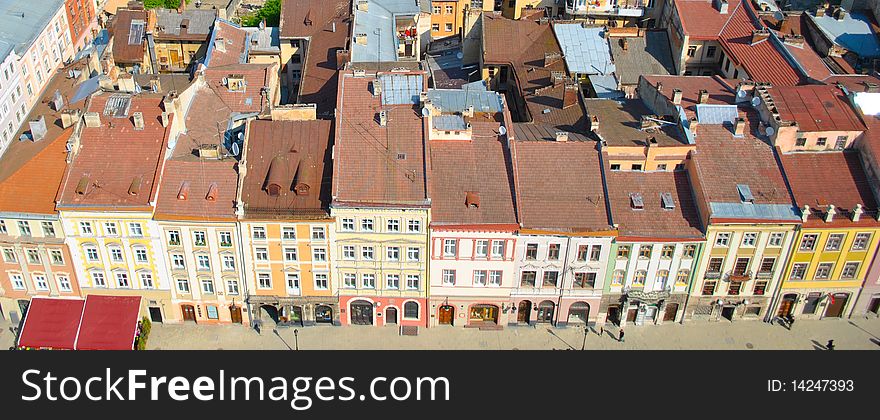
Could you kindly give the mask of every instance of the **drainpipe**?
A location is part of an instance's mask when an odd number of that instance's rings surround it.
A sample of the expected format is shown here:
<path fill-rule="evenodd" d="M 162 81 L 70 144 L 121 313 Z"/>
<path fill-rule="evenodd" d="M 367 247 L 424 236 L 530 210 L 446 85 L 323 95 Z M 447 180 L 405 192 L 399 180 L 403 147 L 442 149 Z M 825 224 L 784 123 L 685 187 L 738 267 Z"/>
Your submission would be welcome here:
<path fill-rule="evenodd" d="M 698 263 L 695 269 L 691 269 L 691 278 L 688 285 L 686 297 L 682 311 L 682 315 L 679 323 L 684 324 L 686 312 L 688 307 L 696 276 L 699 271 L 699 264 L 701 261 L 706 247 L 709 245 L 705 241 L 700 248 L 694 260 Z"/>
<path fill-rule="evenodd" d="M 556 310 L 556 319 L 553 326 L 557 326 L 560 317 L 561 309 L 561 301 L 563 296 L 565 283 L 566 274 L 568 270 L 569 262 L 569 254 L 571 246 L 571 236 L 567 237 L 566 249 L 562 271 L 561 287 L 560 287 Z"/>
<path fill-rule="evenodd" d="M 243 245 L 244 239 L 242 228 L 242 221 L 236 221 L 236 228 L 238 232 L 238 245 L 240 257 L 239 271 L 240 285 L 240 295 L 242 298 L 241 306 L 247 309 L 248 316 L 251 326 L 254 320 L 253 311 L 249 303 L 247 304 L 248 290 L 245 266 L 245 254 Z"/>

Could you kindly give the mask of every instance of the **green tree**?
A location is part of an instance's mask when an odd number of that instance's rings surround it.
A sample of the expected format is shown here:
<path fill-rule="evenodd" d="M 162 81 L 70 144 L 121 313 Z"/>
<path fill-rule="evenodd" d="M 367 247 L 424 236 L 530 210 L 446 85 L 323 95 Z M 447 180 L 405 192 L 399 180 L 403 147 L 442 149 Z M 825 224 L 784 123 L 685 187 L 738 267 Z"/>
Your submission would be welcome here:
<path fill-rule="evenodd" d="M 170 9 L 177 9 L 180 5 L 181 0 L 144 0 L 145 9 L 163 8 Z M 191 0 L 187 0 L 187 4 L 189 4 Z"/>
<path fill-rule="evenodd" d="M 266 24 L 271 27 L 278 26 L 280 21 L 281 5 L 281 0 L 267 0 L 261 8 L 254 13 L 241 17 L 241 24 L 244 26 L 258 26 L 261 21 L 265 19 L 267 23 Z"/>

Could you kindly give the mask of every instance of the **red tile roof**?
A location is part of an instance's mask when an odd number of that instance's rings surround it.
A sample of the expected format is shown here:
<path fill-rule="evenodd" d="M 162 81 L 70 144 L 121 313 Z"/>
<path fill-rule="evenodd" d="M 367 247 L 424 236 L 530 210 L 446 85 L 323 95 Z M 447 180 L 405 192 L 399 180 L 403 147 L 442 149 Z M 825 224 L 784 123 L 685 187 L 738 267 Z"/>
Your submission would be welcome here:
<path fill-rule="evenodd" d="M 338 82 L 336 51 L 346 49 L 352 20 L 348 10 L 349 0 L 327 0 L 319 2 L 326 8 L 335 5 L 334 13 L 325 16 L 326 20 L 317 21 L 317 16 L 310 17 L 321 30 L 311 32 L 307 53 L 304 59 L 300 84 L 298 103 L 315 103 L 319 117 L 332 117 L 336 104 L 336 94 Z M 285 10 L 291 9 L 290 4 L 316 2 L 313 0 L 300 0 L 296 1 L 286 1 L 283 6 Z M 331 29 L 335 23 L 335 32 Z"/>
<path fill-rule="evenodd" d="M 245 153 L 246 172 L 241 185 L 241 200 L 244 204 L 244 217 L 252 219 L 273 218 L 326 218 L 329 201 L 331 165 L 330 158 L 330 144 L 332 137 L 332 120 L 288 121 L 255 120 L 249 124 Z M 277 182 L 281 187 L 277 196 L 269 195 L 269 184 Z M 297 192 L 296 187 L 302 183 L 309 187 L 307 193 Z M 359 177 L 370 178 L 358 172 Z"/>
<path fill-rule="evenodd" d="M 823 60 L 806 41 L 802 46 L 796 46 L 785 44 L 785 47 L 797 61 L 806 73 L 809 78 L 820 81 L 829 77 L 833 74 Z"/>
<path fill-rule="evenodd" d="M 101 126 L 93 128 L 87 127 L 82 128 L 79 152 L 70 164 L 59 194 L 58 208 L 109 208 L 123 210 L 127 208 L 149 209 L 155 199 L 172 123 L 163 128 L 160 121 L 162 110 L 162 96 L 150 94 L 131 95 L 112 93 L 93 95 L 89 109 L 100 114 Z M 105 106 L 110 98 L 128 96 L 132 99 L 130 109 L 125 119 L 104 115 Z M 144 121 L 144 129 L 136 131 L 132 121 L 133 112 L 142 112 Z M 84 187 L 84 193 L 77 192 L 79 186 Z"/>
<path fill-rule="evenodd" d="M 675 2 L 676 10 L 684 32 L 688 36 L 692 39 L 699 40 L 713 40 L 718 37 L 722 29 L 733 15 L 734 10 L 739 7 L 741 0 L 728 0 L 728 14 L 721 14 L 713 5 L 714 0 L 679 0 Z"/>
<path fill-rule="evenodd" d="M 605 171 L 608 189 L 608 199 L 610 203 L 613 222 L 619 226 L 620 237 L 631 237 L 665 239 L 694 239 L 703 237 L 701 222 L 687 173 L 686 171 L 659 172 L 611 171 L 606 164 Z M 670 193 L 675 207 L 671 209 L 664 208 L 661 198 L 662 193 Z M 644 207 L 636 210 L 632 205 L 631 194 L 640 193 Z"/>
<path fill-rule="evenodd" d="M 112 31 L 113 31 L 113 42 L 112 51 L 114 61 L 118 63 L 140 63 L 144 61 L 145 47 L 145 42 L 142 40 L 135 44 L 129 44 L 129 38 L 132 20 L 140 20 L 144 22 L 146 32 L 147 11 L 139 10 L 119 9 L 114 20 Z"/>
<path fill-rule="evenodd" d="M 235 112 L 260 112 L 268 110 L 268 100 L 265 93 L 260 90 L 264 87 L 271 89 L 270 82 L 270 74 L 276 66 L 272 64 L 237 64 L 222 66 L 211 66 L 205 70 L 205 78 L 208 84 L 222 99 L 225 104 Z M 246 87 L 244 91 L 230 91 L 223 83 L 223 79 L 233 75 L 242 75 L 246 81 Z"/>
<path fill-rule="evenodd" d="M 236 192 L 238 175 L 235 169 L 235 160 L 230 159 L 214 160 L 205 160 L 198 162 L 191 162 L 171 159 L 166 163 L 157 201 L 155 215 L 156 219 L 185 220 L 235 220 L 234 203 L 236 199 Z"/>
<path fill-rule="evenodd" d="M 500 124 L 496 122 L 472 122 L 473 134 L 473 141 L 430 141 L 431 166 L 430 171 L 432 206 L 432 224 L 517 224 L 514 201 L 512 169 L 510 165 L 510 155 L 505 145 L 506 139 L 497 136 Z M 465 196 L 474 192 L 479 199 L 479 207 L 467 207 Z"/>
<path fill-rule="evenodd" d="M 602 183 L 602 170 L 595 142 L 589 141 L 518 141 L 513 143 L 519 215 L 523 228 L 567 232 L 590 232 L 611 230 Z"/>
<path fill-rule="evenodd" d="M 781 118 L 786 121 L 794 121 L 798 123 L 799 130 L 804 132 L 827 131 L 864 131 L 866 128 L 848 102 L 845 93 L 835 86 L 823 85 L 806 85 L 794 87 L 775 87 L 768 90 L 779 113 Z"/>
<path fill-rule="evenodd" d="M 384 205 L 427 206 L 428 200 L 425 172 L 425 126 L 419 110 L 415 105 L 381 105 L 380 97 L 372 95 L 369 87 L 370 83 L 377 80 L 376 76 L 354 77 L 350 72 L 342 73 L 339 104 L 336 122 L 336 134 L 333 185 L 333 198 L 335 202 Z M 387 126 L 380 126 L 377 116 L 381 110 L 387 111 Z M 425 72 L 419 72 L 426 81 Z"/>
<path fill-rule="evenodd" d="M 696 116 L 696 107 L 698 103 L 700 90 L 706 90 L 708 94 L 707 104 L 730 104 L 735 102 L 735 88 L 731 83 L 737 83 L 733 81 L 729 81 L 717 76 L 668 76 L 644 75 L 643 77 L 651 86 L 656 86 L 659 81 L 662 85 L 662 94 L 671 101 L 673 89 L 678 89 L 682 91 L 682 98 L 680 104 L 685 110 L 687 117 Z"/>
<path fill-rule="evenodd" d="M 780 159 L 798 207 L 809 205 L 813 213 L 807 220 L 812 224 L 828 226 L 821 220 L 829 203 L 835 205 L 838 213 L 832 220 L 838 224 L 850 224 L 880 226 L 876 218 L 877 204 L 873 195 L 858 151 L 836 151 L 834 152 L 809 152 L 781 154 Z M 850 213 L 856 204 L 861 204 L 866 213 L 862 215 L 859 222 L 853 222 L 849 219 Z"/>
<path fill-rule="evenodd" d="M 214 28 L 214 33 L 213 46 L 208 64 L 211 67 L 216 67 L 233 64 L 239 64 L 243 62 L 242 59 L 247 50 L 248 32 L 238 26 L 222 19 L 218 19 L 215 23 Z M 217 46 L 222 43 L 220 47 Z"/>

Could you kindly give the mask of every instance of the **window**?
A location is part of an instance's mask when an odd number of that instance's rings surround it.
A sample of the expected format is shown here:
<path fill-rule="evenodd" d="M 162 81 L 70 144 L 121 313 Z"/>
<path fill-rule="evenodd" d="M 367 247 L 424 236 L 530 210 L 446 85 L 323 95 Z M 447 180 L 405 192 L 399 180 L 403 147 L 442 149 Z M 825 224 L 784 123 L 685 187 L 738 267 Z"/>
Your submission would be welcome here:
<path fill-rule="evenodd" d="M 172 268 L 177 269 L 181 270 L 185 269 L 185 260 L 183 255 L 181 254 L 174 254 L 170 257 L 172 257 Z"/>
<path fill-rule="evenodd" d="M 203 247 L 207 245 L 206 239 L 206 235 L 204 231 L 194 231 L 193 234 L 193 239 L 194 245 L 199 247 Z"/>
<path fill-rule="evenodd" d="M 419 233 L 421 230 L 421 225 L 419 220 L 409 220 L 407 226 L 407 231 L 411 233 Z"/>
<path fill-rule="evenodd" d="M 667 270 L 658 270 L 657 275 L 656 282 L 660 284 L 664 289 L 668 283 L 669 275 L 669 271 Z"/>
<path fill-rule="evenodd" d="M 411 275 L 407 275 L 406 282 L 406 286 L 407 290 L 418 290 L 420 285 L 420 277 L 419 275 L 415 275 L 409 274 Z"/>
<path fill-rule="evenodd" d="M 455 257 L 457 254 L 457 241 L 454 239 L 444 239 L 443 254 L 446 257 Z"/>
<path fill-rule="evenodd" d="M 557 287 L 558 275 L 558 271 L 544 271 L 543 275 L 542 284 L 545 287 Z"/>
<path fill-rule="evenodd" d="M 594 288 L 595 284 L 596 277 L 596 273 L 592 272 L 588 273 L 584 272 L 579 272 L 574 274 L 574 288 Z"/>
<path fill-rule="evenodd" d="M 578 248 L 576 260 L 582 262 L 587 260 L 587 257 L 589 246 L 585 245 L 579 245 Z"/>
<path fill-rule="evenodd" d="M 621 167 L 621 165 L 619 164 L 611 164 L 610 166 L 610 170 L 615 171 L 619 171 Z"/>
<path fill-rule="evenodd" d="M 433 23 L 432 26 L 432 31 L 438 31 L 440 30 L 440 26 L 439 23 Z M 438 8 L 439 10 L 439 7 Z"/>
<path fill-rule="evenodd" d="M 84 248 L 86 255 L 86 259 L 91 262 L 95 262 L 99 261 L 99 255 L 96 247 L 95 247 L 91 245 L 84 246 Z"/>
<path fill-rule="evenodd" d="M 325 228 L 323 227 L 312 227 L 311 230 L 311 236 L 312 240 L 325 240 L 326 238 Z"/>
<path fill-rule="evenodd" d="M 388 260 L 391 261 L 399 261 L 400 257 L 400 248 L 398 247 L 388 247 L 386 250 L 386 255 Z"/>
<path fill-rule="evenodd" d="M 362 254 L 362 258 L 369 261 L 374 260 L 374 248 L 371 246 L 364 246 L 361 248 Z"/>
<path fill-rule="evenodd" d="M 255 257 L 256 261 L 267 261 L 269 260 L 267 248 L 261 247 L 257 247 L 259 248 L 255 248 Z"/>
<path fill-rule="evenodd" d="M 117 286 L 121 288 L 129 288 L 130 286 L 128 274 L 124 272 L 117 272 L 116 271 L 115 276 L 117 282 Z"/>
<path fill-rule="evenodd" d="M 389 289 L 399 289 L 399 279 L 400 281 L 399 275 L 395 274 L 389 274 L 387 275 L 386 276 L 386 288 Z"/>
<path fill-rule="evenodd" d="M 633 280 L 633 286 L 644 286 L 646 280 L 647 274 L 646 270 L 637 270 L 635 273 Z"/>
<path fill-rule="evenodd" d="M 521 275 L 521 287 L 535 287 L 536 279 L 536 271 L 523 271 Z"/>
<path fill-rule="evenodd" d="M 717 47 L 715 46 L 708 46 L 706 56 L 710 58 L 714 57 L 716 53 Z"/>
<path fill-rule="evenodd" d="M 449 5 L 446 5 L 445 8 L 445 13 L 448 14 L 452 14 L 454 9 L 453 6 Z"/>
<path fill-rule="evenodd" d="M 487 282 L 487 271 L 483 270 L 477 270 L 475 271 L 474 272 L 473 281 L 474 285 L 479 286 L 485 286 Z"/>
<path fill-rule="evenodd" d="M 111 261 L 119 263 L 124 262 L 124 258 L 123 253 L 121 248 L 117 246 L 112 246 L 108 248 L 108 249 L 110 256 Z"/>
<path fill-rule="evenodd" d="M 183 278 L 177 278 L 176 281 L 177 289 L 180 293 L 189 294 L 190 292 L 190 287 L 189 282 L 187 279 Z"/>
<path fill-rule="evenodd" d="M 773 232 L 775 233 L 771 233 L 768 242 L 768 246 L 771 247 L 781 247 L 785 234 L 786 233 L 780 232 Z"/>
<path fill-rule="evenodd" d="M 355 246 L 347 245 L 343 247 L 343 259 L 348 260 L 355 260 L 356 258 L 356 251 Z"/>
<path fill-rule="evenodd" d="M 848 140 L 848 136 L 838 136 L 835 145 L 835 149 L 838 150 L 842 150 L 844 149 L 846 145 Z"/>
<path fill-rule="evenodd" d="M 41 264 L 41 259 L 39 251 L 36 249 L 27 249 L 26 252 L 27 259 L 30 265 L 31 264 Z"/>
<path fill-rule="evenodd" d="M 525 259 L 528 260 L 535 260 L 537 259 L 537 255 L 538 245 L 536 244 L 527 244 L 526 247 Z"/>
<path fill-rule="evenodd" d="M 258 288 L 263 289 L 272 289 L 271 276 L 269 273 L 259 273 L 257 274 L 258 284 Z"/>
<path fill-rule="evenodd" d="M 712 295 L 714 294 L 717 283 L 716 281 L 705 281 L 703 285 L 702 291 L 702 295 Z"/>
<path fill-rule="evenodd" d="M 286 279 L 286 286 L 288 290 L 292 291 L 296 291 L 300 290 L 300 277 L 299 273 L 286 273 L 285 277 Z"/>
<path fill-rule="evenodd" d="M 390 232 L 399 232 L 400 230 L 400 221 L 396 219 L 389 219 L 387 222 L 387 231 Z"/>
<path fill-rule="evenodd" d="M 736 259 L 733 271 L 733 275 L 739 276 L 743 276 L 747 274 L 747 272 L 750 262 L 750 258 L 738 258 Z"/>
<path fill-rule="evenodd" d="M 445 26 L 445 32 L 451 32 L 453 31 L 453 27 L 452 23 L 446 23 Z"/>
<path fill-rule="evenodd" d="M 202 292 L 205 294 L 214 294 L 214 285 L 212 280 L 208 279 L 202 279 L 201 282 Z"/>
<path fill-rule="evenodd" d="M 129 228 L 129 232 L 131 236 L 138 237 L 142 237 L 143 235 L 143 230 L 141 225 L 142 224 L 133 222 L 128 224 Z"/>
<path fill-rule="evenodd" d="M 7 234 L 8 232 L 7 227 L 5 222 L 6 221 L 0 220 L 0 234 Z"/>
<path fill-rule="evenodd" d="M 667 259 L 671 259 L 672 258 L 674 254 L 675 246 L 673 245 L 663 245 L 661 251 L 661 258 Z"/>
<path fill-rule="evenodd" d="M 866 250 L 870 241 L 871 235 L 870 233 L 857 233 L 853 242 L 852 246 L 852 250 Z"/>
<path fill-rule="evenodd" d="M 796 263 L 792 265 L 792 270 L 790 276 L 790 280 L 800 280 L 804 279 L 808 264 L 806 263 Z"/>
<path fill-rule="evenodd" d="M 68 292 L 72 291 L 72 286 L 68 276 L 59 276 L 57 277 L 59 288 L 59 290 L 64 292 Z"/>
<path fill-rule="evenodd" d="M 104 225 L 104 231 L 105 235 L 110 236 L 117 236 L 118 232 L 116 224 L 112 222 L 105 222 Z"/>
<path fill-rule="evenodd" d="M 210 270 L 210 260 L 209 256 L 205 255 L 198 255 L 196 256 L 197 266 L 197 270 L 203 271 L 207 271 Z"/>
<path fill-rule="evenodd" d="M 690 272 L 688 269 L 682 269 L 678 271 L 676 278 L 676 283 L 679 284 L 687 284 Z"/>
<path fill-rule="evenodd" d="M 91 272 L 92 284 L 93 287 L 106 287 L 106 285 L 104 273 L 96 271 L 92 271 L 94 272 Z"/>
<path fill-rule="evenodd" d="M 32 236 L 32 233 L 28 221 L 18 221 L 18 226 L 20 235 L 25 236 Z"/>
<path fill-rule="evenodd" d="M 800 251 L 813 251 L 817 240 L 818 236 L 817 234 L 804 234 L 799 247 Z"/>
<path fill-rule="evenodd" d="M 815 276 L 816 280 L 822 280 L 829 279 L 833 268 L 833 263 L 824 262 L 817 265 Z"/>
<path fill-rule="evenodd" d="M 17 273 L 10 273 L 9 275 L 12 286 L 13 289 L 18 290 L 24 290 L 25 288 L 25 284 L 22 275 Z"/>
<path fill-rule="evenodd" d="M 687 52 L 687 56 L 690 57 L 695 57 L 696 49 L 698 47 L 694 46 L 689 46 Z"/>
<path fill-rule="evenodd" d="M 147 263 L 148 261 L 148 256 L 146 248 L 140 247 L 135 247 L 134 250 L 135 261 L 138 263 Z"/>
<path fill-rule="evenodd" d="M 618 252 L 617 257 L 622 259 L 629 258 L 631 247 L 631 245 L 620 245 L 618 248 Z"/>
<path fill-rule="evenodd" d="M 560 250 L 560 244 L 549 244 L 548 247 L 548 260 L 559 260 Z"/>
<path fill-rule="evenodd" d="M 284 261 L 289 262 L 293 262 L 298 261 L 298 253 L 296 248 L 291 247 L 287 247 L 283 249 Z"/>
<path fill-rule="evenodd" d="M 256 226 L 252 227 L 252 237 L 255 239 L 266 239 L 266 231 L 265 227 L 261 227 Z"/>
<path fill-rule="evenodd" d="M 354 231 L 355 227 L 355 222 L 353 218 L 343 218 L 341 221 L 341 230 L 344 231 Z"/>
<path fill-rule="evenodd" d="M 756 295 L 760 296 L 765 294 L 766 289 L 768 282 L 766 281 L 760 281 L 756 282 L 753 290 L 753 294 Z"/>
<path fill-rule="evenodd" d="M 740 282 L 731 282 L 728 287 L 728 295 L 739 295 L 742 283 Z"/>
<path fill-rule="evenodd" d="M 222 232 L 219 232 L 219 238 L 220 246 L 223 247 L 231 247 L 232 245 L 232 236 L 231 232 L 224 231 L 220 231 Z"/>
<path fill-rule="evenodd" d="M 652 250 L 652 246 L 650 245 L 641 245 L 639 249 L 639 258 L 643 258 L 647 259 L 651 257 Z"/>
<path fill-rule="evenodd" d="M 42 230 L 44 236 L 49 237 L 55 237 L 55 232 L 54 225 L 50 222 L 41 222 L 41 226 Z"/>
<path fill-rule="evenodd" d="M 357 278 L 356 274 L 352 273 L 344 273 L 343 276 L 343 287 L 346 288 L 356 288 L 356 282 Z"/>
<path fill-rule="evenodd" d="M 314 273 L 315 289 L 318 290 L 325 290 L 329 289 L 329 281 L 328 274 L 324 273 Z"/>
<path fill-rule="evenodd" d="M 695 256 L 697 246 L 693 244 L 684 245 L 683 258 L 694 258 Z"/>
<path fill-rule="evenodd" d="M 227 280 L 227 294 L 232 295 L 238 295 L 239 293 L 238 281 L 236 280 Z"/>
<path fill-rule="evenodd" d="M 221 256 L 222 266 L 222 270 L 225 271 L 234 271 L 235 269 L 235 259 L 233 255 L 223 255 Z"/>
<path fill-rule="evenodd" d="M 615 270 L 612 275 L 612 284 L 617 285 L 621 285 L 623 282 L 625 276 L 625 272 L 622 270 Z"/>
<path fill-rule="evenodd" d="M 454 286 L 455 282 L 456 274 L 456 270 L 444 269 L 442 272 L 442 284 L 446 286 Z"/>
<path fill-rule="evenodd" d="M 826 146 L 827 142 L 827 138 L 825 137 L 819 137 L 817 140 L 816 145 L 819 146 L 823 147 Z"/>
<path fill-rule="evenodd" d="M 847 262 L 844 266 L 841 275 L 841 279 L 855 279 L 857 275 L 860 264 L 859 262 Z"/>
<path fill-rule="evenodd" d="M 168 244 L 174 246 L 178 246 L 181 244 L 180 239 L 180 232 L 178 231 L 169 231 L 168 234 Z"/>
<path fill-rule="evenodd" d="M 282 239 L 285 240 L 296 240 L 296 228 L 291 226 L 285 226 L 283 227 L 282 228 Z"/>
<path fill-rule="evenodd" d="M 46 278 L 45 275 L 39 274 L 35 274 L 34 276 L 33 274 L 34 284 L 36 289 L 44 291 L 49 290 L 49 286 Z"/>
<path fill-rule="evenodd" d="M 767 274 L 772 273 L 775 266 L 776 258 L 772 257 L 763 258 L 759 269 L 759 274 Z"/>
<path fill-rule="evenodd" d="M 642 171 L 642 165 L 640 164 L 634 164 L 631 166 L 631 170 L 634 171 Z"/>
<path fill-rule="evenodd" d="M 795 146 L 802 147 L 806 145 L 806 138 L 801 135 L 803 134 L 799 134 L 796 140 Z"/>
<path fill-rule="evenodd" d="M 495 270 L 491 270 L 490 272 L 489 270 L 489 285 L 492 286 L 500 286 L 501 284 L 502 275 L 502 271 Z"/>
<path fill-rule="evenodd" d="M 4 248 L 3 251 L 3 256 L 4 262 L 11 263 L 13 263 L 17 261 L 16 255 L 13 249 L 11 248 Z"/>
<path fill-rule="evenodd" d="M 420 249 L 417 247 L 408 247 L 407 250 L 407 260 L 412 262 L 416 262 L 420 260 Z"/>
<path fill-rule="evenodd" d="M 79 227 L 80 225 L 80 231 L 82 235 L 92 235 L 93 233 L 92 226 L 90 222 L 80 222 Z"/>
<path fill-rule="evenodd" d="M 438 16 L 441 12 L 441 8 L 439 5 L 435 5 L 432 7 L 433 13 L 434 14 L 438 14 Z"/>
<path fill-rule="evenodd" d="M 755 247 L 757 241 L 758 233 L 754 232 L 745 232 L 743 236 L 741 244 L 742 247 Z"/>
<path fill-rule="evenodd" d="M 724 247 L 728 247 L 730 242 L 731 233 L 723 232 L 722 233 L 718 233 L 716 236 L 715 246 Z"/>
<path fill-rule="evenodd" d="M 600 245 L 593 245 L 591 248 L 590 261 L 594 262 L 599 261 L 601 254 L 602 246 Z"/>
<path fill-rule="evenodd" d="M 361 222 L 361 230 L 363 231 L 370 232 L 374 231 L 374 223 L 372 219 L 363 219 Z"/>
<path fill-rule="evenodd" d="M 656 170 L 661 171 L 666 171 L 667 169 L 667 164 L 658 164 L 656 168 Z"/>
<path fill-rule="evenodd" d="M 489 241 L 485 240 L 476 240 L 475 243 L 475 256 L 478 258 L 487 258 L 488 254 Z"/>
<path fill-rule="evenodd" d="M 363 274 L 362 277 L 362 287 L 366 289 L 374 289 L 375 287 L 375 275 L 373 274 Z"/>
<path fill-rule="evenodd" d="M 313 251 L 313 261 L 316 262 L 326 262 L 327 258 L 326 249 L 324 248 L 314 248 Z"/>
<path fill-rule="evenodd" d="M 409 319 L 419 319 L 419 306 L 417 302 L 409 301 L 404 304 L 404 313 L 403 317 Z"/>
<path fill-rule="evenodd" d="M 719 257 L 711 257 L 707 269 L 707 273 L 720 273 L 722 269 L 723 263 L 723 258 Z"/>
<path fill-rule="evenodd" d="M 830 234 L 827 239 L 825 247 L 825 251 L 839 251 L 844 240 L 845 236 L 844 234 Z"/>

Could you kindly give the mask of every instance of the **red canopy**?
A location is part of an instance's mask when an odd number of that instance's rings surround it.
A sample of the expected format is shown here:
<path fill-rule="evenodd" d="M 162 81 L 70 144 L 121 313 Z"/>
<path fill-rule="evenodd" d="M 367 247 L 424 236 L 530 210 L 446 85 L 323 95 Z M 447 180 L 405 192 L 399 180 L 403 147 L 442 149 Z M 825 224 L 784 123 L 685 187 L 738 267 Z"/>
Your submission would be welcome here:
<path fill-rule="evenodd" d="M 85 301 L 80 299 L 66 299 L 34 297 L 31 301 L 26 314 L 19 339 L 19 346 L 38 348 L 65 349 L 74 349 L 83 308 Z"/>
<path fill-rule="evenodd" d="M 75 349 L 82 350 L 132 350 L 137 330 L 140 308 L 140 296 L 111 296 L 89 295 L 86 299 Z"/>

